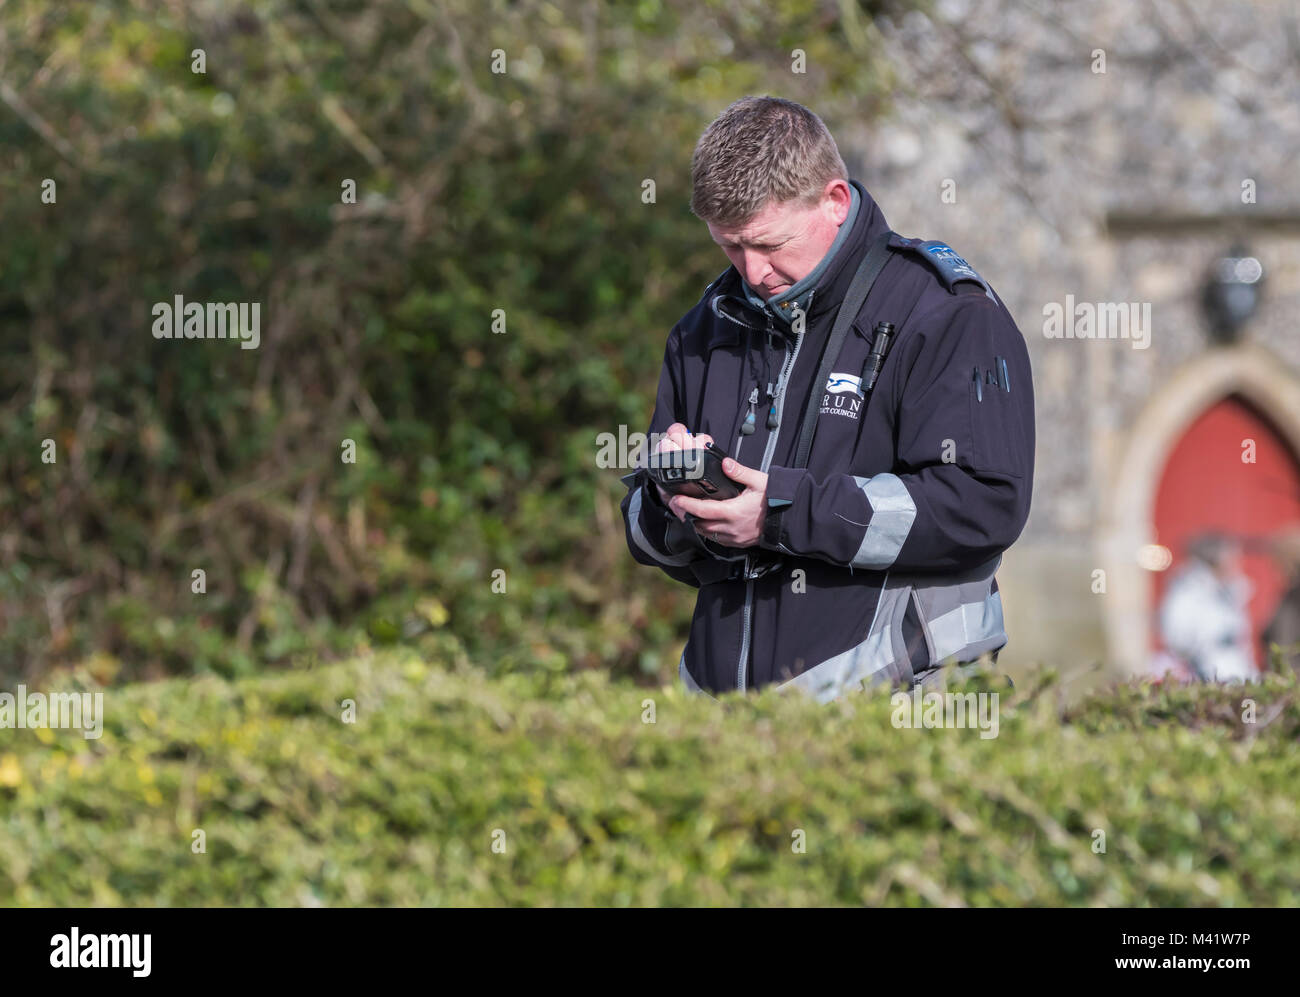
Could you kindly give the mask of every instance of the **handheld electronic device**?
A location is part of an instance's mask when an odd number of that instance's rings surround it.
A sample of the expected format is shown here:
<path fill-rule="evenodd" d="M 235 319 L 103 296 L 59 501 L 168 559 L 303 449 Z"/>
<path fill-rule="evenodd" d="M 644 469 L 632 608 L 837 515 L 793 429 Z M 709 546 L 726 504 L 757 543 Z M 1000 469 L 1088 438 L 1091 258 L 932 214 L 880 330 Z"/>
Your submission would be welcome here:
<path fill-rule="evenodd" d="M 722 500 L 737 497 L 744 488 L 728 477 L 722 470 L 722 462 L 728 455 L 712 442 L 701 448 L 660 452 L 650 456 L 647 470 L 652 480 L 667 492 L 703 499 Z"/>

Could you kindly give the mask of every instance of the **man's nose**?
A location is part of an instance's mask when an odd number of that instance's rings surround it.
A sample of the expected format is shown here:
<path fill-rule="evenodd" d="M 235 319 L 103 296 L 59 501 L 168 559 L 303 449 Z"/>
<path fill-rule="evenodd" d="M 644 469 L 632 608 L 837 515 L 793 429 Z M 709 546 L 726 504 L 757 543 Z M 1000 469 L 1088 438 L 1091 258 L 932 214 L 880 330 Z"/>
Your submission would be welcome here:
<path fill-rule="evenodd" d="M 752 286 L 757 287 L 761 285 L 764 279 L 771 269 L 768 259 L 765 255 L 756 251 L 748 250 L 744 252 L 743 262 L 745 279 Z"/>

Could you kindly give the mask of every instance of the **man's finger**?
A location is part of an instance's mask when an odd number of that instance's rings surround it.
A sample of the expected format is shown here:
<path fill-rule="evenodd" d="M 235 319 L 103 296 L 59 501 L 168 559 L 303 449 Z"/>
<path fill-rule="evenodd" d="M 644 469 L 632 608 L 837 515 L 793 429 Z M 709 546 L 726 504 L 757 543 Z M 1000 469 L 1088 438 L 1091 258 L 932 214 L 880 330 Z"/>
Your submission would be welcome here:
<path fill-rule="evenodd" d="M 761 483 L 763 472 L 746 466 L 731 458 L 726 458 L 722 463 L 722 468 L 729 478 L 748 487 L 756 487 Z"/>
<path fill-rule="evenodd" d="M 668 449 L 686 449 L 687 428 L 680 422 L 671 424 L 663 435 L 660 445 L 660 449 L 663 449 L 663 442 L 666 441 L 673 445 Z"/>
<path fill-rule="evenodd" d="M 705 500 L 683 495 L 676 495 L 674 499 L 676 507 L 680 514 L 688 514 L 698 517 L 708 517 L 711 511 L 710 507 L 718 504 L 710 500 Z"/>

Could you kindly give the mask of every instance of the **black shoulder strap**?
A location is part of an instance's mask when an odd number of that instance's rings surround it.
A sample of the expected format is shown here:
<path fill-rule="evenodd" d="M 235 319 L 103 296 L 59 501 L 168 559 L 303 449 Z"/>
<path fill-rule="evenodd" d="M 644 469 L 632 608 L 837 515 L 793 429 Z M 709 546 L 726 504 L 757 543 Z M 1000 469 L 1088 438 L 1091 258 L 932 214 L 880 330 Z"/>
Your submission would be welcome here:
<path fill-rule="evenodd" d="M 875 281 L 889 257 L 888 240 L 897 233 L 886 231 L 878 237 L 864 257 L 837 312 L 832 330 L 823 350 L 819 368 L 801 424 L 799 441 L 794 464 L 795 468 L 806 468 L 816 427 L 819 402 L 825 385 L 837 360 L 844 341 Z"/>

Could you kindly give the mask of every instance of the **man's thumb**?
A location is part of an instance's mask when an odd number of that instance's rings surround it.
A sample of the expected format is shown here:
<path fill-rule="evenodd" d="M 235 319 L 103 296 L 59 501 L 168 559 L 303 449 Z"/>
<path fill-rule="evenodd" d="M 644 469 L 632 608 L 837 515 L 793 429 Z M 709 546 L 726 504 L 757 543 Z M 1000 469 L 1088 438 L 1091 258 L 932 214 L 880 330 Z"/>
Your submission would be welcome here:
<path fill-rule="evenodd" d="M 747 486 L 756 484 L 758 472 L 753 469 L 741 464 L 732 458 L 728 457 L 722 462 L 722 469 L 731 479 Z"/>

